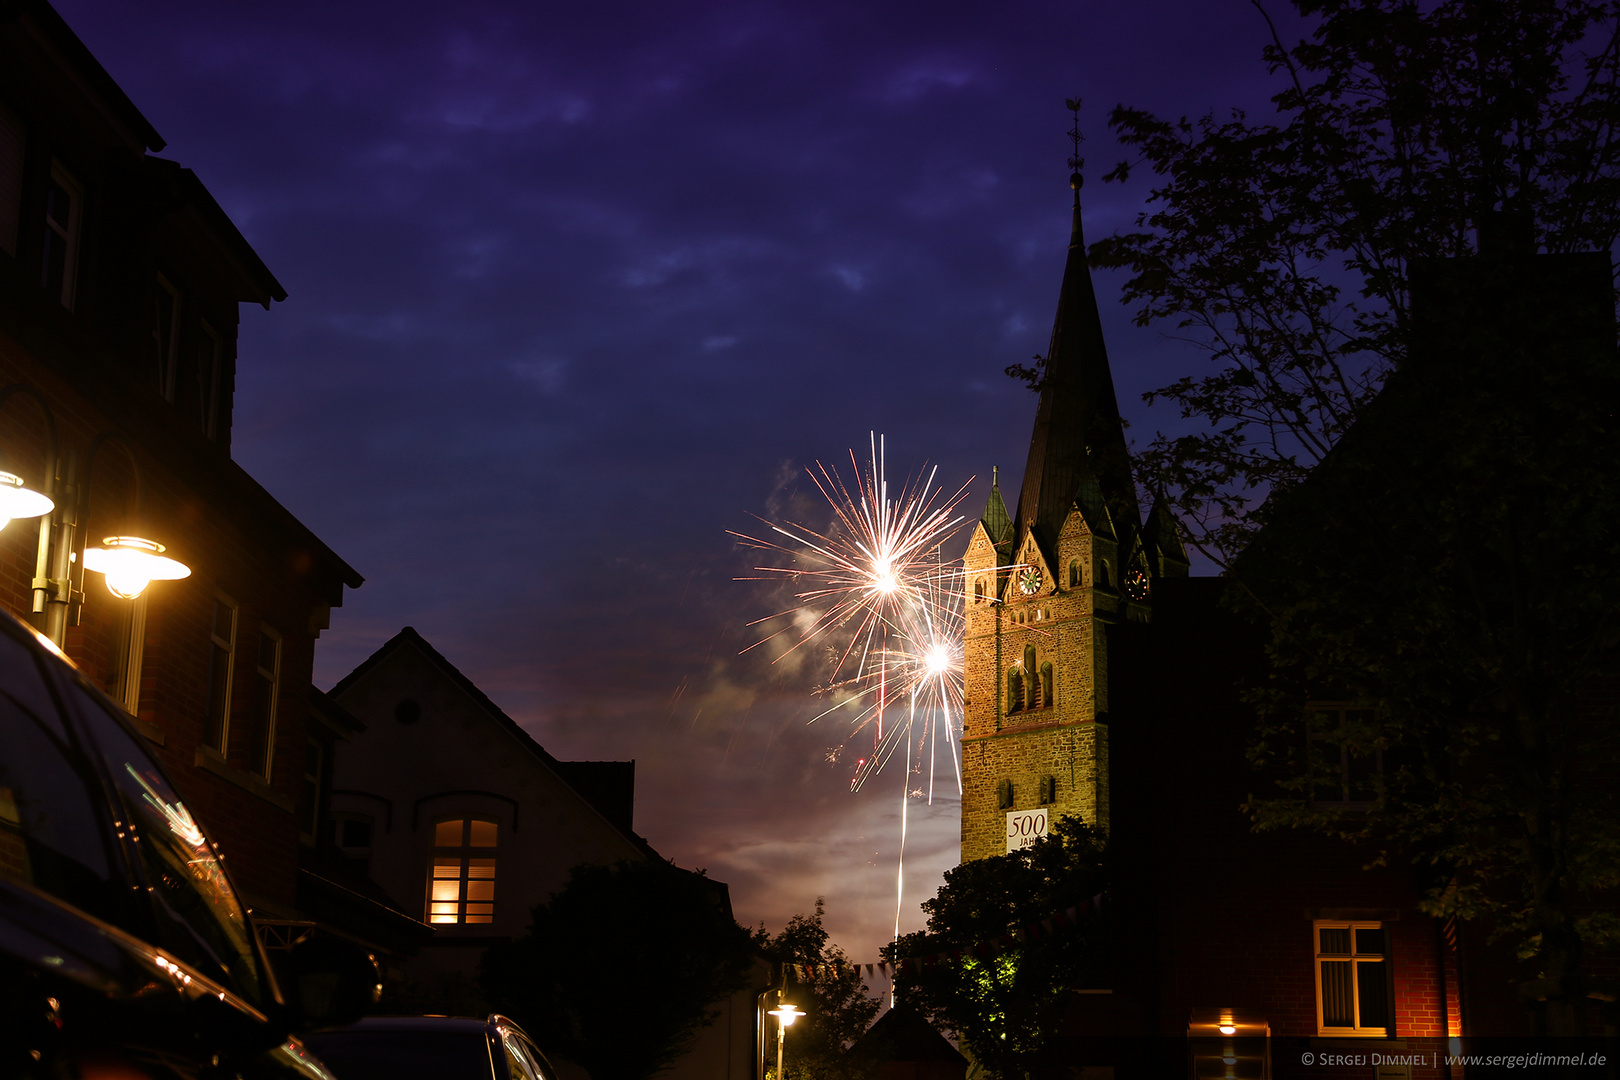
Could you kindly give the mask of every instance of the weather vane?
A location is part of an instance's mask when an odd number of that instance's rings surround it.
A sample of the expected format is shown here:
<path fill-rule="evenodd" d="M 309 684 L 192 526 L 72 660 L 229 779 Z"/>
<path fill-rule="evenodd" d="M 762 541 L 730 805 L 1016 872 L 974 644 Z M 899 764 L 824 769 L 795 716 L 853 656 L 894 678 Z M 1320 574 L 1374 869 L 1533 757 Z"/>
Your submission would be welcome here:
<path fill-rule="evenodd" d="M 1082 173 L 1085 162 L 1079 151 L 1080 145 L 1084 140 L 1079 125 L 1079 114 L 1082 103 L 1082 98 L 1066 99 L 1065 103 L 1073 115 L 1073 123 L 1069 135 L 1074 149 L 1068 161 L 1071 171 L 1071 184 L 1077 191 L 1083 182 Z"/>

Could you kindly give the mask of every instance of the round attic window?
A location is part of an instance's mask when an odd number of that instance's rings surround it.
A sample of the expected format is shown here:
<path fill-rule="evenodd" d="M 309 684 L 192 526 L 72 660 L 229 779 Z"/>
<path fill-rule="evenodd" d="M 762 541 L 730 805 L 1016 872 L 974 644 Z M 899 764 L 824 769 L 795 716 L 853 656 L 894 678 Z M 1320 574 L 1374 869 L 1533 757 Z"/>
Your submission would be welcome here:
<path fill-rule="evenodd" d="M 421 705 L 414 699 L 408 698 L 400 701 L 396 707 L 394 713 L 396 720 L 403 724 L 412 724 L 421 718 Z"/>

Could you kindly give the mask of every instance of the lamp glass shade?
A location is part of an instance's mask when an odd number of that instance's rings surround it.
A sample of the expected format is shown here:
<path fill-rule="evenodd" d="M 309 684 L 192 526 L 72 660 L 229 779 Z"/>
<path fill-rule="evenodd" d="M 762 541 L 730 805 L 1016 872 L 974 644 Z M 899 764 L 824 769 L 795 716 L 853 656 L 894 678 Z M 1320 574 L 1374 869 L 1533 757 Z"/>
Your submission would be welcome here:
<path fill-rule="evenodd" d="M 769 1011 L 768 1015 L 775 1016 L 783 1027 L 791 1026 L 798 1017 L 806 1015 L 793 1004 L 784 1004 L 777 1009 Z"/>
<path fill-rule="evenodd" d="M 48 497 L 25 486 L 20 476 L 0 470 L 0 530 L 13 519 L 39 517 L 54 510 L 54 502 Z"/>
<path fill-rule="evenodd" d="M 109 591 L 123 599 L 136 599 L 153 580 L 174 580 L 188 577 L 192 571 L 187 565 L 161 554 L 166 550 L 163 545 L 138 537 L 107 537 L 100 548 L 87 548 L 84 554 L 85 569 L 103 573 Z"/>

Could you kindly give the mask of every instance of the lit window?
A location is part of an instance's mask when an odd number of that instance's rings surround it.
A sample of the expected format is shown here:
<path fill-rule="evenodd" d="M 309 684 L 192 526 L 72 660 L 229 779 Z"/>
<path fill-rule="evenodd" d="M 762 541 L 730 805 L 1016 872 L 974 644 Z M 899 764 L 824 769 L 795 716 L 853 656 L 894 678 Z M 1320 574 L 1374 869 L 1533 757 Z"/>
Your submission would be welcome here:
<path fill-rule="evenodd" d="M 274 762 L 281 638 L 271 627 L 261 626 L 258 653 L 255 668 L 254 725 L 251 750 L 253 771 L 269 780 Z"/>
<path fill-rule="evenodd" d="M 1318 921 L 1313 923 L 1319 1035 L 1387 1036 L 1390 1028 L 1388 946 L 1388 930 L 1379 922 Z"/>
<path fill-rule="evenodd" d="M 231 687 L 237 616 L 235 604 L 222 597 L 216 597 L 210 634 L 208 674 L 207 713 L 205 719 L 205 738 L 209 746 L 223 754 L 228 748 Z"/>
<path fill-rule="evenodd" d="M 79 234 L 82 211 L 82 189 L 59 165 L 53 165 L 47 187 L 44 246 L 41 270 L 41 283 L 46 292 L 71 311 L 74 305 Z"/>
<path fill-rule="evenodd" d="M 1320 807 L 1363 810 L 1371 807 L 1377 798 L 1377 787 L 1382 767 L 1382 754 L 1376 745 L 1375 710 L 1331 705 L 1318 705 L 1310 707 L 1308 721 L 1313 804 Z"/>
<path fill-rule="evenodd" d="M 429 885 L 428 922 L 435 924 L 487 924 L 493 921 L 497 826 L 495 822 L 476 819 L 453 819 L 436 824 Z"/>
<path fill-rule="evenodd" d="M 178 332 L 180 315 L 180 293 L 160 273 L 157 277 L 157 288 L 154 294 L 154 311 L 152 327 L 152 352 L 156 390 L 166 401 L 173 402 L 175 398 Z"/>

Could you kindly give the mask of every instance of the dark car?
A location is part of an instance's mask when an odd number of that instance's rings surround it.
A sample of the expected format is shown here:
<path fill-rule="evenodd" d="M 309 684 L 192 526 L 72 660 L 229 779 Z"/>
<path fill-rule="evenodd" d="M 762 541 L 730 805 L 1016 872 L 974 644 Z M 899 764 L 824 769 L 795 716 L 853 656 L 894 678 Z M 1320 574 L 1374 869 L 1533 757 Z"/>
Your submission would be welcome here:
<path fill-rule="evenodd" d="M 304 1038 L 343 1080 L 559 1080 L 556 1070 L 515 1022 L 498 1014 L 483 1020 L 437 1016 L 368 1018 L 346 1027 L 311 1032 Z"/>
<path fill-rule="evenodd" d="M 0 612 L 0 1076 L 325 1077 L 320 1062 L 289 1035 L 303 1018 L 284 1001 L 250 920 L 214 847 L 117 707 L 89 685 L 50 642 L 13 618 Z M 370 991 L 349 973 L 331 1000 L 358 1016 Z"/>

